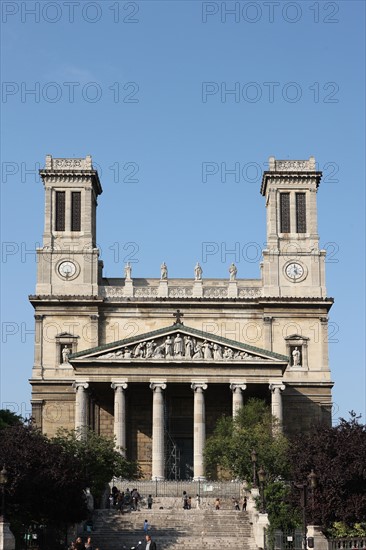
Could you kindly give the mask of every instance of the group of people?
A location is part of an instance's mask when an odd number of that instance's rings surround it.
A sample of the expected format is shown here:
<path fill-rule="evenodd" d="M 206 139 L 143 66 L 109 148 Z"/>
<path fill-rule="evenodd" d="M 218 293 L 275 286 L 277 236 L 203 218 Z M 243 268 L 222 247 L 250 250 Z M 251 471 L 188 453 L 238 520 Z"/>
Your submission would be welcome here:
<path fill-rule="evenodd" d="M 91 537 L 88 537 L 86 542 L 83 542 L 82 537 L 78 537 L 75 541 L 70 544 L 68 550 L 101 550 L 97 547 L 94 547 L 91 540 Z M 157 550 L 156 543 L 152 539 L 150 535 L 146 533 L 145 537 L 146 543 L 145 550 Z"/>
<path fill-rule="evenodd" d="M 233 510 L 240 511 L 240 507 L 239 500 L 233 497 L 232 500 L 234 508 L 235 509 Z M 247 498 L 245 495 L 243 498 L 242 509 L 241 507 L 242 511 L 246 511 L 247 505 Z"/>
<path fill-rule="evenodd" d="M 190 495 L 189 497 L 186 491 L 183 491 L 182 501 L 183 503 L 183 509 L 191 509 L 192 505 L 192 499 Z"/>
<path fill-rule="evenodd" d="M 93 546 L 92 541 L 90 535 L 84 543 L 81 536 L 77 537 L 75 541 L 71 542 L 71 543 L 68 550 L 99 550 L 99 548 Z"/>
<path fill-rule="evenodd" d="M 233 506 L 235 511 L 240 511 L 240 507 L 239 500 L 233 497 L 232 496 L 232 500 Z M 220 498 L 216 498 L 215 503 L 215 510 L 220 510 L 221 506 L 221 503 Z M 243 498 L 242 509 L 241 507 L 242 511 L 246 511 L 247 505 L 247 498 L 245 495 Z"/>
<path fill-rule="evenodd" d="M 239 511 L 242 509 L 242 511 L 246 511 L 247 505 L 247 497 L 244 495 L 243 500 L 242 507 L 240 508 L 239 500 L 232 497 L 232 501 L 234 508 L 234 510 Z M 192 509 L 192 500 L 191 496 L 188 496 L 187 492 L 183 490 L 182 502 L 183 500 L 183 509 Z M 215 500 L 215 510 L 221 510 L 221 503 L 220 498 L 217 497 Z M 197 494 L 195 499 L 196 503 L 196 508 L 199 509 L 201 501 L 200 496 Z"/>
<path fill-rule="evenodd" d="M 183 500 L 183 509 L 191 509 L 192 507 L 192 497 L 188 495 L 186 491 L 183 491 L 182 502 Z M 199 495 L 197 494 L 195 498 L 196 506 L 197 509 L 199 509 L 201 500 Z"/>
<path fill-rule="evenodd" d="M 131 492 L 128 487 L 125 491 L 119 491 L 118 487 L 113 486 L 109 498 L 109 504 L 110 508 L 118 509 L 122 514 L 125 508 L 131 511 L 137 511 L 138 507 L 141 497 L 137 489 L 135 487 Z M 148 500 L 148 507 L 149 505 L 149 498 Z M 152 498 L 151 503 L 152 505 Z M 148 496 L 151 497 L 151 495 Z"/>

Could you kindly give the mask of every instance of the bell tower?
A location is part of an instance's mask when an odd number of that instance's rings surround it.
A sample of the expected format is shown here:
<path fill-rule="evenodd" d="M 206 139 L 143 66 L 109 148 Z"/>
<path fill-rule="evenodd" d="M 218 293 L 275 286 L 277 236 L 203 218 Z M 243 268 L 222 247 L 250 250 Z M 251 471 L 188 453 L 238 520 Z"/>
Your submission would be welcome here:
<path fill-rule="evenodd" d="M 45 214 L 43 240 L 43 247 L 37 250 L 37 259 L 38 265 L 36 295 L 70 295 L 91 296 L 98 294 L 98 263 L 99 251 L 96 244 L 96 217 L 97 197 L 101 194 L 102 190 L 97 171 L 93 169 L 91 157 L 81 158 L 54 158 L 50 154 L 46 158 L 45 168 L 40 170 L 45 190 Z"/>
<path fill-rule="evenodd" d="M 264 296 L 301 297 L 326 297 L 325 276 L 325 251 L 319 249 L 319 237 L 317 227 L 317 192 L 321 179 L 322 173 L 316 170 L 315 158 L 311 157 L 307 160 L 279 160 L 269 157 L 269 170 L 263 174 L 261 193 L 266 199 L 267 223 L 267 245 L 263 253 L 262 273 L 264 292 Z"/>

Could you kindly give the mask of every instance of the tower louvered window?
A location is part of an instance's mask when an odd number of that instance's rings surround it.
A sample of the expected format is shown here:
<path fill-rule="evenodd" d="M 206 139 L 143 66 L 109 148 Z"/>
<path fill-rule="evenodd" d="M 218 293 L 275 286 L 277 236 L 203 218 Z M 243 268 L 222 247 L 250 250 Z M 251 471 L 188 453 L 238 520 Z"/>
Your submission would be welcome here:
<path fill-rule="evenodd" d="M 290 193 L 281 193 L 280 196 L 280 233 L 290 233 Z"/>
<path fill-rule="evenodd" d="M 80 231 L 81 229 L 81 193 L 79 192 L 72 192 L 71 197 L 71 231 Z"/>
<path fill-rule="evenodd" d="M 296 193 L 296 229 L 297 233 L 306 233 L 306 197 L 305 193 Z"/>
<path fill-rule="evenodd" d="M 65 231 L 65 192 L 63 191 L 56 191 L 56 207 L 55 226 L 55 230 L 58 231 Z"/>

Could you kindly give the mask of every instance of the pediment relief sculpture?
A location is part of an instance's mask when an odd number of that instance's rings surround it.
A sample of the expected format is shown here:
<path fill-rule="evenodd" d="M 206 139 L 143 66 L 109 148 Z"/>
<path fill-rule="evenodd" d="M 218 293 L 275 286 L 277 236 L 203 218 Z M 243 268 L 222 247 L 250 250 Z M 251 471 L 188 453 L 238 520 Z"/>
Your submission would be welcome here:
<path fill-rule="evenodd" d="M 246 352 L 246 351 L 223 345 L 206 339 L 202 339 L 180 333 L 176 333 L 156 339 L 141 341 L 134 345 L 126 345 L 117 350 L 111 351 L 98 356 L 101 359 L 123 359 L 152 360 L 156 359 L 193 361 L 196 360 L 230 361 L 241 360 L 260 360 L 264 358 Z"/>

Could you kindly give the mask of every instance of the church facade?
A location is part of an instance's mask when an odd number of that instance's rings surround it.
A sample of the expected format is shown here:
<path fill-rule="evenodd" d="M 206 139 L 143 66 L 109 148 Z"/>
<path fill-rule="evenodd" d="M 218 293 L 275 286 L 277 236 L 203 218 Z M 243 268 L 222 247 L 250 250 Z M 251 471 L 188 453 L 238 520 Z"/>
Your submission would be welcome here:
<path fill-rule="evenodd" d="M 161 264 L 159 278 L 134 278 L 131 266 L 126 264 L 122 278 L 109 278 L 103 274 L 103 265 L 96 242 L 96 220 L 97 200 L 103 189 L 91 158 L 63 159 L 47 156 L 45 168 L 40 171 L 45 190 L 45 221 L 42 247 L 37 250 L 37 287 L 30 299 L 35 311 L 35 356 L 31 380 L 33 418 L 45 434 L 52 436 L 61 427 L 83 431 L 88 427 L 104 435 L 116 438 L 116 444 L 129 459 L 138 461 L 146 477 L 154 479 L 199 479 L 205 477 L 203 456 L 205 441 L 221 415 L 235 415 L 244 402 L 252 396 L 267 400 L 283 431 L 289 434 L 308 429 L 313 423 L 331 423 L 331 380 L 328 357 L 328 314 L 334 300 L 327 297 L 325 281 L 325 251 L 320 249 L 317 225 L 317 193 L 321 178 L 313 156 L 308 160 L 269 160 L 269 170 L 264 172 L 261 187 L 267 214 L 267 239 L 258 279 L 239 279 L 235 265 L 228 266 L 228 279 L 206 279 L 198 262 L 190 279 L 170 279 L 167 265 Z"/>

